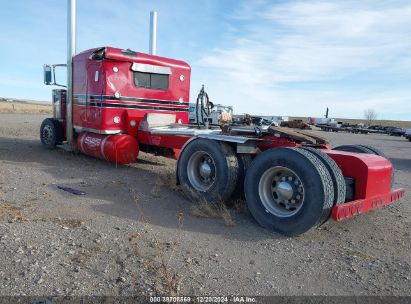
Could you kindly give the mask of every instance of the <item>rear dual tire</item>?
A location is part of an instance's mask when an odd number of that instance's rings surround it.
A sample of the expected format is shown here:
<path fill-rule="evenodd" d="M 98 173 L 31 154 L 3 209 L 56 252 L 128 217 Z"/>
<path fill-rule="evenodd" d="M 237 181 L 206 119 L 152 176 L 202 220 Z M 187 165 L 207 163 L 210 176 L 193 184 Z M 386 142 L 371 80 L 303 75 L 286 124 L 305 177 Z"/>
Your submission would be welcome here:
<path fill-rule="evenodd" d="M 346 194 L 346 185 L 344 177 L 341 170 L 333 159 L 331 158 L 325 153 L 319 149 L 308 147 L 303 147 L 302 149 L 306 150 L 315 155 L 325 166 L 330 174 L 333 185 L 334 191 L 334 204 L 337 205 L 343 204 L 345 202 Z"/>
<path fill-rule="evenodd" d="M 292 236 L 302 234 L 318 226 L 329 218 L 334 201 L 334 188 L 330 172 L 317 155 L 307 150 L 299 148 L 274 148 L 261 153 L 252 163 L 247 172 L 245 183 L 245 194 L 248 207 L 256 221 L 262 226 L 282 234 Z"/>
<path fill-rule="evenodd" d="M 343 145 L 333 148 L 333 150 L 343 151 L 347 152 L 356 153 L 358 153 L 375 154 L 368 146 L 358 145 Z"/>
<path fill-rule="evenodd" d="M 244 192 L 249 210 L 260 225 L 276 232 L 291 236 L 302 234 L 320 225 L 329 219 L 333 205 L 341 203 L 345 200 L 345 184 L 340 170 L 333 160 L 321 151 L 309 148 L 274 148 L 261 153 L 251 163 L 251 157 L 244 155 L 235 155 L 233 148 L 225 143 L 202 139 L 196 139 L 189 143 L 181 153 L 177 166 L 177 175 L 184 192 L 191 200 L 198 201 L 204 200 L 211 203 L 220 202 L 225 202 L 232 196 L 236 196 L 235 189 L 240 189 L 245 174 Z"/>

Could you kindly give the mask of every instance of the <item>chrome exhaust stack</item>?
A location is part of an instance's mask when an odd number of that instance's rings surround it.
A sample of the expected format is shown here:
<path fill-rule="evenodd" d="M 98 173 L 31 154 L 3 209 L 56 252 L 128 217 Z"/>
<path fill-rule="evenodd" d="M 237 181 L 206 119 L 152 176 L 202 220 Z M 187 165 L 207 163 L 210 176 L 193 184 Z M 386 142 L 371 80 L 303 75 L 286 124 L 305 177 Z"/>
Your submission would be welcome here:
<path fill-rule="evenodd" d="M 157 12 L 155 11 L 151 11 L 150 14 L 150 27 L 149 46 L 149 54 L 154 55 L 158 54 L 157 53 Z"/>
<path fill-rule="evenodd" d="M 76 12 L 76 6 L 77 0 L 68 0 L 67 19 L 67 83 L 67 96 L 66 103 L 67 101 L 66 120 L 66 133 L 67 141 L 70 146 L 74 145 L 73 138 L 73 123 L 72 114 L 73 80 L 73 58 L 76 54 L 76 23 L 77 19 Z"/>

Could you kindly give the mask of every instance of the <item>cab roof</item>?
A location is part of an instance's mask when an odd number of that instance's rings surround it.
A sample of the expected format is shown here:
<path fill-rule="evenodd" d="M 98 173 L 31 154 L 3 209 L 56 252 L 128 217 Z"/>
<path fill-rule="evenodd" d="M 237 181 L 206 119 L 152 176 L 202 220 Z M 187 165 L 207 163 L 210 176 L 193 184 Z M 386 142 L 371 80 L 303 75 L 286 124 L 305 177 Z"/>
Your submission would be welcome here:
<path fill-rule="evenodd" d="M 183 61 L 164 57 L 137 52 L 129 49 L 123 49 L 106 46 L 87 50 L 80 53 L 75 56 L 73 60 L 79 59 L 83 59 L 87 58 L 97 60 L 101 60 L 105 59 L 110 60 L 123 61 L 143 63 L 176 68 L 186 69 L 190 70 L 190 65 Z"/>

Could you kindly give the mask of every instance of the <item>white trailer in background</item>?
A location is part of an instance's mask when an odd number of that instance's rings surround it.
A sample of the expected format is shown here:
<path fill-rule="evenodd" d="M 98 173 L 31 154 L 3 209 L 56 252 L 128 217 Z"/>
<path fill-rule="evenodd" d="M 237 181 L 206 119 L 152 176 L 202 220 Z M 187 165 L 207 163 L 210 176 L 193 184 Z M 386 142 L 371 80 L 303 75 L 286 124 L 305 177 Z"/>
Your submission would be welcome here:
<path fill-rule="evenodd" d="M 231 106 L 224 106 L 220 104 L 216 104 L 211 108 L 210 115 L 206 118 L 209 124 L 212 125 L 219 125 L 223 123 L 231 122 L 233 117 L 233 107 Z M 196 103 L 189 103 L 189 123 L 196 124 L 197 124 L 197 117 L 201 117 L 201 109 L 197 109 L 197 107 Z M 197 111 L 198 113 L 195 112 Z"/>
<path fill-rule="evenodd" d="M 307 123 L 311 125 L 326 125 L 333 126 L 337 127 L 339 123 L 335 119 L 331 118 L 327 118 L 323 117 L 317 118 L 313 117 L 309 117 Z"/>

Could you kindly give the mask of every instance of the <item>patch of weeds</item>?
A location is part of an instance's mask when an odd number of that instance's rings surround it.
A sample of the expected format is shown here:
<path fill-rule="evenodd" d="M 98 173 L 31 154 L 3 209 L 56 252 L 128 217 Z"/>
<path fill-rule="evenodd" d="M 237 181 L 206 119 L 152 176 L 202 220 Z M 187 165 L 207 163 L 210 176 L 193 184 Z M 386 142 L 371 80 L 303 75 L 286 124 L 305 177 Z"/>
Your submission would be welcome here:
<path fill-rule="evenodd" d="M 179 261 L 183 254 L 180 252 L 181 236 L 181 229 L 183 225 L 184 217 L 183 213 L 178 213 L 176 217 L 177 223 L 177 229 L 172 241 L 161 242 L 157 234 L 152 227 L 149 218 L 145 216 L 141 206 L 137 197 L 134 197 L 134 201 L 139 211 L 140 216 L 140 220 L 143 224 L 143 230 L 140 232 L 134 232 L 129 235 L 129 240 L 134 249 L 135 254 L 141 257 L 139 261 L 140 266 L 144 268 L 150 276 L 150 280 L 156 293 L 170 296 L 174 296 L 179 293 L 184 275 L 188 270 L 189 264 L 184 261 Z"/>
<path fill-rule="evenodd" d="M 101 248 L 98 246 L 91 246 L 82 250 L 82 252 L 78 253 L 71 258 L 71 261 L 78 264 L 85 265 L 87 261 L 96 256 L 101 252 Z"/>
<path fill-rule="evenodd" d="M 8 221 L 9 223 L 20 222 L 26 221 L 26 219 L 23 215 L 21 209 L 21 208 L 13 206 L 7 202 L 4 202 L 0 203 L 0 219 L 3 219 Z"/>
<path fill-rule="evenodd" d="M 71 228 L 77 228 L 82 226 L 83 224 L 84 226 L 84 222 L 78 219 L 64 219 L 59 217 L 50 219 L 51 218 L 39 217 L 41 218 L 30 219 L 34 222 L 46 222 L 50 221 L 59 225 Z"/>
<path fill-rule="evenodd" d="M 221 201 L 213 202 L 209 202 L 204 199 L 200 199 L 198 203 L 194 203 L 190 208 L 191 214 L 197 217 L 212 218 L 221 218 L 226 226 L 231 227 L 236 225 L 231 214 L 226 205 Z"/>
<path fill-rule="evenodd" d="M 77 228 L 83 225 L 84 224 L 83 221 L 82 221 L 78 219 L 61 219 L 56 221 L 64 226 L 66 226 L 72 228 Z"/>
<path fill-rule="evenodd" d="M 163 180 L 163 185 L 170 189 L 174 191 L 181 191 L 180 187 L 177 185 L 176 180 L 176 176 L 174 171 L 167 171 L 159 177 Z"/>
<path fill-rule="evenodd" d="M 357 258 L 363 260 L 369 260 L 373 261 L 377 259 L 374 256 L 370 255 L 367 253 L 362 252 L 343 247 L 344 248 L 338 249 L 338 252 L 342 255 L 344 255 L 353 258 Z"/>
<path fill-rule="evenodd" d="M 251 214 L 248 208 L 246 201 L 241 199 L 237 199 L 230 202 L 232 209 L 239 213 L 246 215 L 251 215 Z"/>
<path fill-rule="evenodd" d="M 24 202 L 28 203 L 33 202 L 39 200 L 37 197 L 34 197 L 30 198 L 26 198 L 28 199 Z"/>
<path fill-rule="evenodd" d="M 156 198 L 160 197 L 160 194 L 161 188 L 164 184 L 160 176 L 158 176 L 154 185 L 151 190 L 151 196 Z"/>

